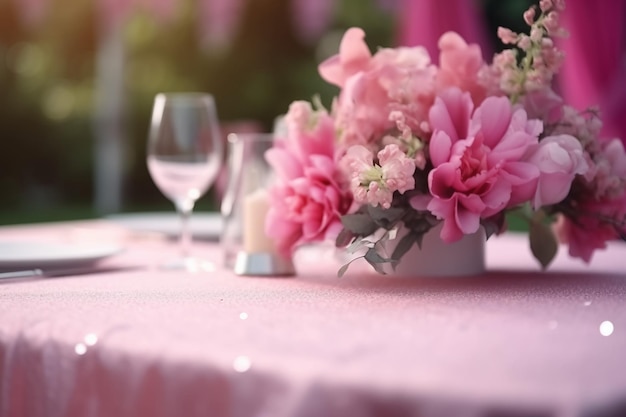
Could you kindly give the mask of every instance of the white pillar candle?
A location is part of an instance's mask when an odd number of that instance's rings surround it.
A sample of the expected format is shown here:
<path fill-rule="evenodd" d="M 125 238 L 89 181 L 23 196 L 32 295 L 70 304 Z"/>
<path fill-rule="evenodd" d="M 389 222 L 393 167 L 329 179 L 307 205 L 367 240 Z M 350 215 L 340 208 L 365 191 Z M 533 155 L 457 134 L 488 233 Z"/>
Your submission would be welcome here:
<path fill-rule="evenodd" d="M 269 196 L 266 190 L 260 189 L 244 197 L 243 222 L 243 241 L 244 251 L 249 254 L 254 253 L 275 253 L 275 247 L 272 239 L 267 236 L 265 232 L 265 222 L 267 214 L 269 210 Z"/>

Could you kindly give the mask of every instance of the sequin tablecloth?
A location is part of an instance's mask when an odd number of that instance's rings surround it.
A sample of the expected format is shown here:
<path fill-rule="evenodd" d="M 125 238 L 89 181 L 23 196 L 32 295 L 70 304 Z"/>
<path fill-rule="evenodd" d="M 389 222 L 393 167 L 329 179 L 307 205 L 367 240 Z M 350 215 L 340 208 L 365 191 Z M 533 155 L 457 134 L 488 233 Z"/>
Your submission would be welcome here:
<path fill-rule="evenodd" d="M 226 417 L 507 416 L 626 416 L 626 245 L 616 243 L 596 255 L 589 267 L 560 253 L 550 272 L 541 272 L 529 253 L 525 237 L 509 234 L 488 241 L 488 273 L 479 277 L 452 279 L 402 279 L 380 276 L 357 264 L 344 278 L 336 278 L 337 260 L 327 247 L 303 250 L 295 260 L 299 275 L 292 278 L 243 278 L 219 267 L 214 273 L 188 274 L 159 271 L 154 265 L 175 252 L 175 243 L 158 235 L 129 232 L 104 221 L 0 227 L 0 240 L 27 239 L 73 241 L 94 240 L 122 243 L 126 251 L 103 262 L 112 265 L 138 265 L 142 269 L 68 277 L 0 282 L 0 416 Z M 221 249 L 213 242 L 196 243 L 195 252 L 219 261 Z"/>

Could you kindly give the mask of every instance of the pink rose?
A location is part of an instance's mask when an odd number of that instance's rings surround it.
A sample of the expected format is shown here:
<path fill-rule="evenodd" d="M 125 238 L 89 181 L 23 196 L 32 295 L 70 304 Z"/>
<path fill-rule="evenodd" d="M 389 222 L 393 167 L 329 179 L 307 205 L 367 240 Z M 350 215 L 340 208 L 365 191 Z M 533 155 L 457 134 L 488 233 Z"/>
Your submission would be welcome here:
<path fill-rule="evenodd" d="M 469 93 L 463 93 L 456 87 L 441 92 L 430 112 L 430 122 L 433 128 L 433 134 L 430 141 L 430 156 L 434 167 L 428 178 L 429 189 L 433 198 L 427 205 L 427 209 L 443 222 L 441 236 L 444 241 L 451 242 L 478 230 L 481 218 L 493 216 L 506 208 L 527 200 L 534 194 L 539 171 L 534 165 L 522 160 L 528 149 L 538 143 L 537 137 L 541 130 L 536 121 L 528 121 L 523 109 L 514 110 L 506 98 L 489 97 L 472 114 L 473 106 Z M 415 199 L 416 208 L 424 205 L 423 199 Z"/>
<path fill-rule="evenodd" d="M 559 135 L 545 138 L 531 151 L 529 156 L 524 161 L 534 164 L 539 169 L 540 174 L 535 194 L 532 202 L 533 208 L 537 209 L 541 207 L 561 202 L 568 194 L 575 176 L 579 174 L 585 174 L 589 167 L 585 159 L 583 148 L 577 139 L 569 135 Z"/>

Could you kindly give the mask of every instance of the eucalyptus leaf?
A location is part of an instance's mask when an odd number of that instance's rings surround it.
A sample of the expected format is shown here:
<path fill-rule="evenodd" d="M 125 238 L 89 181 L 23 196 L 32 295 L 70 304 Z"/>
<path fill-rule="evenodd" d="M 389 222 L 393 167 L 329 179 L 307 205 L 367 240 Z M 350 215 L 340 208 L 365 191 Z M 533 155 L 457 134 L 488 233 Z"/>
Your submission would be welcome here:
<path fill-rule="evenodd" d="M 375 271 L 380 274 L 385 275 L 386 271 L 384 269 L 384 264 L 389 261 L 379 255 L 373 247 L 366 253 L 364 257 L 368 263 L 372 266 Z"/>
<path fill-rule="evenodd" d="M 388 259 L 380 255 L 375 248 L 369 248 L 364 257 L 371 264 L 377 263 L 376 264 L 391 262 L 390 261 L 390 259 Z"/>
<path fill-rule="evenodd" d="M 534 220 L 530 222 L 529 233 L 529 238 L 531 251 L 534 256 L 539 262 L 544 270 L 550 264 L 556 255 L 558 248 L 558 244 L 550 226 L 540 221 Z"/>
<path fill-rule="evenodd" d="M 337 273 L 338 277 L 341 278 L 347 271 L 349 267 L 352 263 L 358 259 L 364 258 L 361 256 L 355 258 L 350 260 L 350 261 L 343 265 L 339 269 Z"/>
<path fill-rule="evenodd" d="M 347 271 L 351 263 L 352 262 L 350 262 L 345 264 L 338 270 L 337 274 L 339 278 L 343 277 L 343 276 Z"/>
<path fill-rule="evenodd" d="M 353 233 L 360 236 L 366 236 L 370 235 L 376 231 L 379 227 L 371 218 L 368 214 L 360 213 L 356 213 L 352 214 L 348 214 L 341 217 L 341 221 L 344 227 Z"/>
<path fill-rule="evenodd" d="M 369 247 L 369 241 L 367 241 L 363 239 L 355 239 L 345 250 L 349 253 L 354 253 L 360 249 L 364 247 Z"/>

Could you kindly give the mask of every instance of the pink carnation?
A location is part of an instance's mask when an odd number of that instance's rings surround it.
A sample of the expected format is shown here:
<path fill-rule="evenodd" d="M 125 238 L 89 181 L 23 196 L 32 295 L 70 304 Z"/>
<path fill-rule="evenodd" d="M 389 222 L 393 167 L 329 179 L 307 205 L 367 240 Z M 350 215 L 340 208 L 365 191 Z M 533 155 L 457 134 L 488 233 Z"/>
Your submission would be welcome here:
<path fill-rule="evenodd" d="M 444 241 L 451 242 L 478 230 L 481 218 L 493 216 L 504 209 L 528 200 L 535 192 L 539 171 L 535 165 L 522 160 L 528 149 L 537 145 L 542 123 L 527 119 L 525 111 L 521 109 L 514 110 L 507 98 L 488 97 L 472 114 L 473 106 L 470 96 L 455 87 L 443 92 L 436 100 L 430 112 L 430 122 L 434 130 L 430 143 L 430 155 L 434 168 L 429 174 L 428 185 L 433 198 L 427 205 L 427 209 L 443 222 L 441 236 Z M 423 206 L 423 200 L 415 199 L 416 208 Z"/>
<path fill-rule="evenodd" d="M 384 147 L 378 154 L 379 163 L 381 167 L 383 175 L 382 175 L 384 183 L 387 189 L 393 192 L 397 191 L 401 194 L 414 188 L 416 183 L 413 177 L 415 169 L 415 162 L 404 154 L 397 145 L 393 144 Z"/>
<path fill-rule="evenodd" d="M 355 201 L 361 204 L 380 205 L 385 208 L 390 208 L 394 192 L 403 193 L 416 187 L 413 175 L 415 168 L 415 162 L 403 153 L 395 143 L 385 146 L 378 154 L 378 164 L 374 163 L 372 152 L 360 145 L 355 145 L 349 148 L 342 161 L 351 180 L 351 189 L 354 195 Z"/>

